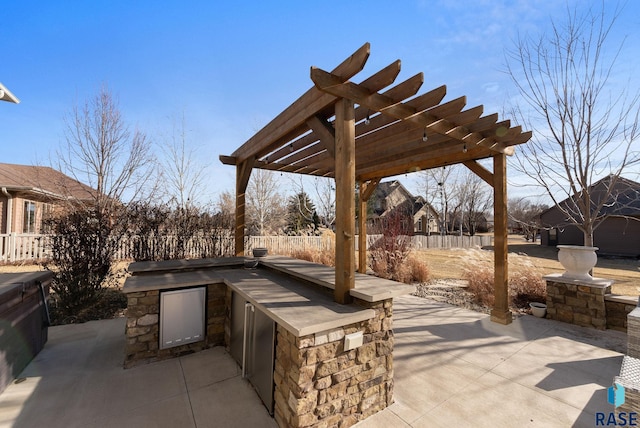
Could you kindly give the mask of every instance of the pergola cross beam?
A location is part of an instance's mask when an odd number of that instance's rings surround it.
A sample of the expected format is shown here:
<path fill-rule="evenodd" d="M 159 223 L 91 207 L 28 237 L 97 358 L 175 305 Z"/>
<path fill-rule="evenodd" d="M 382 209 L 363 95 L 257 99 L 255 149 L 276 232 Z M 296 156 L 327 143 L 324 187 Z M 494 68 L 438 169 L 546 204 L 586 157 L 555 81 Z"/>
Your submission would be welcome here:
<path fill-rule="evenodd" d="M 311 78 L 317 88 L 324 92 L 340 97 L 352 100 L 360 105 L 400 120 L 410 121 L 433 131 L 470 144 L 484 145 L 496 152 L 505 153 L 505 146 L 491 139 L 479 134 L 471 132 L 465 127 L 453 125 L 448 120 L 435 116 L 430 111 L 419 111 L 415 108 L 386 96 L 382 94 L 372 93 L 361 86 L 352 82 L 344 82 L 337 76 L 315 67 L 311 67 Z"/>

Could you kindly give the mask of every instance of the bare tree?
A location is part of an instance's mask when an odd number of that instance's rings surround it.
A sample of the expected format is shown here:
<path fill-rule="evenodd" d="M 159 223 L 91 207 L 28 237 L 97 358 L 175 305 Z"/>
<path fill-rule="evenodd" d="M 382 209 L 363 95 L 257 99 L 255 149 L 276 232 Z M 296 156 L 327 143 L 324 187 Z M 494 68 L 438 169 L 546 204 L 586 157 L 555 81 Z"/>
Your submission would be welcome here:
<path fill-rule="evenodd" d="M 454 224 L 453 220 L 457 214 L 461 204 L 456 196 L 459 171 L 456 166 L 432 169 L 420 172 L 421 180 L 418 186 L 419 190 L 425 195 L 426 202 L 435 208 L 439 216 L 439 229 L 441 233 L 447 233 L 453 230 Z"/>
<path fill-rule="evenodd" d="M 250 230 L 260 236 L 270 233 L 281 231 L 286 224 L 286 205 L 283 197 L 278 191 L 280 185 L 275 174 L 271 171 L 259 169 L 255 169 L 252 173 L 246 192 L 248 224 Z"/>
<path fill-rule="evenodd" d="M 521 103 L 513 107 L 513 116 L 533 131 L 533 138 L 518 151 L 516 168 L 541 187 L 567 219 L 567 223 L 578 227 L 584 233 L 584 245 L 593 246 L 593 232 L 606 216 L 603 206 L 612 202 L 619 177 L 638 165 L 640 157 L 637 145 L 638 135 L 638 91 L 625 86 L 615 87 L 613 82 L 621 45 L 610 50 L 607 42 L 620 11 L 616 9 L 611 19 L 605 16 L 603 3 L 599 12 L 591 9 L 580 15 L 577 10 L 568 10 L 566 23 L 552 22 L 551 33 L 538 38 L 520 37 L 511 51 L 507 52 L 507 71 L 521 95 Z M 606 176 L 610 176 L 603 194 L 596 201 L 592 196 L 593 183 Z"/>
<path fill-rule="evenodd" d="M 320 220 L 323 226 L 330 229 L 335 220 L 336 215 L 335 194 L 336 196 L 335 187 L 335 181 L 331 178 L 316 177 L 314 180 L 314 186 L 316 201 L 316 206 Z"/>
<path fill-rule="evenodd" d="M 150 143 L 145 134 L 137 129 L 131 130 L 124 120 L 116 102 L 108 89 L 103 86 L 97 96 L 85 102 L 82 107 L 76 106 L 65 119 L 65 139 L 57 153 L 57 165 L 59 170 L 76 179 L 87 184 L 95 189 L 93 204 L 93 208 L 104 214 L 113 212 L 114 208 L 126 199 L 135 200 L 141 196 L 153 179 L 154 160 L 150 148 Z"/>
<path fill-rule="evenodd" d="M 546 205 L 532 202 L 525 198 L 508 199 L 508 217 L 513 229 L 517 229 L 521 230 L 527 241 L 535 242 L 537 233 L 541 227 L 540 220 L 540 214 L 548 208 Z"/>
<path fill-rule="evenodd" d="M 88 195 L 88 200 L 71 199 L 67 210 L 60 212 L 48 219 L 49 228 L 52 232 L 51 249 L 52 258 L 45 266 L 53 271 L 52 287 L 55 292 L 55 306 L 63 316 L 71 316 L 96 303 L 101 296 L 105 285 L 112 277 L 111 269 L 115 250 L 115 239 L 126 227 L 126 222 L 119 221 L 124 197 L 137 198 L 150 178 L 149 170 L 152 166 L 149 143 L 144 134 L 136 130 L 132 133 L 125 123 L 111 93 L 104 87 L 96 97 L 88 101 L 80 108 L 76 107 L 66 118 L 65 140 L 58 152 L 58 169 L 96 189 Z"/>
<path fill-rule="evenodd" d="M 162 162 L 161 180 L 164 184 L 164 188 L 170 198 L 179 208 L 184 209 L 191 205 L 198 204 L 198 198 L 205 191 L 204 184 L 206 166 L 198 162 L 198 156 L 195 148 L 189 146 L 186 133 L 186 120 L 183 112 L 179 126 L 173 125 L 172 133 L 162 146 L 164 157 Z"/>
<path fill-rule="evenodd" d="M 486 218 L 485 214 L 491 205 L 492 199 L 490 190 L 485 182 L 479 176 L 468 170 L 460 176 L 457 186 L 457 198 L 460 204 L 460 234 L 465 226 L 470 236 L 473 236 Z"/>
<path fill-rule="evenodd" d="M 235 197 L 233 192 L 229 191 L 223 191 L 218 197 L 218 199 L 215 205 L 215 209 L 218 215 L 224 217 L 229 225 L 233 225 L 235 222 Z"/>

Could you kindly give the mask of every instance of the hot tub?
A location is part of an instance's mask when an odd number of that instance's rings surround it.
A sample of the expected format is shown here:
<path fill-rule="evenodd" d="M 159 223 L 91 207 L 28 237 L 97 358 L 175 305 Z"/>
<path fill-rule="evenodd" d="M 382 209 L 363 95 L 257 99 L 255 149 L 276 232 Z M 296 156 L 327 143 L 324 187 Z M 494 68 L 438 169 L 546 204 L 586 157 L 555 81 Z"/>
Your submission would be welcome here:
<path fill-rule="evenodd" d="M 52 275 L 49 271 L 0 274 L 0 393 L 10 384 L 45 345 L 47 338 L 49 321 L 46 300 Z"/>

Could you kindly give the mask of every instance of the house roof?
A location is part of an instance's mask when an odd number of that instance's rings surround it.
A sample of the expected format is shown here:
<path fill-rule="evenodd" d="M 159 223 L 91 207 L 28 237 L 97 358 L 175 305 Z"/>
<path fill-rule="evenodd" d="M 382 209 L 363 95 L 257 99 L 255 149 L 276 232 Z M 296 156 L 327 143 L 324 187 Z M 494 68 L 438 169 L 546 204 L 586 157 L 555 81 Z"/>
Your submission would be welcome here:
<path fill-rule="evenodd" d="M 633 216 L 640 217 L 640 183 L 622 177 L 618 177 L 609 195 L 608 199 L 604 204 L 599 215 Z M 611 181 L 614 176 L 610 175 L 594 183 L 589 187 L 591 195 L 592 205 L 599 205 L 604 197 L 608 194 L 607 190 L 611 185 Z M 555 205 L 540 213 L 540 218 L 544 217 L 545 215 L 558 209 Z M 563 206 L 568 205 L 575 196 L 563 200 L 557 204 Z"/>
<path fill-rule="evenodd" d="M 377 216 L 386 216 L 392 211 L 398 209 L 406 209 L 414 215 L 418 213 L 421 209 L 425 208 L 435 213 L 435 210 L 420 196 L 415 196 L 409 191 L 397 180 L 391 180 L 393 181 L 382 182 L 378 184 L 374 193 L 375 197 L 380 200 L 384 200 L 395 191 L 398 191 L 405 195 L 405 199 L 400 203 L 390 207 L 386 207 L 386 210 L 380 210 L 374 213 Z"/>
<path fill-rule="evenodd" d="M 52 168 L 44 166 L 19 165 L 14 164 L 0 163 L 0 189 L 5 189 L 19 194 L 28 195 L 37 195 L 42 198 L 65 199 L 74 199 L 85 200 L 92 199 L 95 190 L 88 186 Z"/>
<path fill-rule="evenodd" d="M 392 180 L 394 181 L 380 182 L 376 188 L 374 194 L 376 198 L 380 199 L 384 199 L 396 190 L 398 190 L 405 194 L 409 198 L 413 198 L 413 195 L 397 180 Z"/>

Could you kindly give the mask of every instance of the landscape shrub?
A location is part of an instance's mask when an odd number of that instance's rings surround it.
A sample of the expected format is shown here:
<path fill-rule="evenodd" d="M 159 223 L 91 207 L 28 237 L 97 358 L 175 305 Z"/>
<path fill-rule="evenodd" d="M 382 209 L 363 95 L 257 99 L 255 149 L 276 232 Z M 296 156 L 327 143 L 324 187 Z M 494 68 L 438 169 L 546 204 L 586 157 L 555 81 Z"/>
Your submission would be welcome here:
<path fill-rule="evenodd" d="M 393 280 L 401 281 L 400 277 L 405 275 L 402 271 L 402 267 L 405 263 L 411 250 L 411 231 L 407 227 L 400 213 L 394 211 L 385 219 L 382 230 L 383 234 L 371 247 L 369 251 L 370 265 L 375 274 L 380 277 Z"/>
<path fill-rule="evenodd" d="M 302 260 L 311 261 L 309 262 L 317 263 L 332 267 L 335 266 L 335 254 L 333 250 L 320 250 L 303 249 L 299 250 L 294 250 L 287 254 L 283 254 L 290 257 Z"/>
<path fill-rule="evenodd" d="M 89 209 L 79 209 L 75 211 L 48 219 L 46 224 L 52 233 L 51 242 L 51 258 L 43 266 L 53 273 L 52 286 L 53 296 L 57 310 L 61 317 L 70 317 L 93 305 L 100 299 L 103 289 L 109 282 L 114 250 L 114 245 L 111 238 L 112 228 L 109 221 L 105 221 L 101 214 L 95 210 Z"/>
<path fill-rule="evenodd" d="M 396 274 L 396 280 L 407 284 L 420 283 L 427 283 L 430 279 L 430 273 L 427 265 L 414 257 L 408 256 L 399 268 Z"/>
<path fill-rule="evenodd" d="M 508 257 L 509 269 L 508 284 L 511 303 L 516 308 L 526 308 L 530 301 L 545 302 L 546 298 L 546 285 L 542 277 L 542 272 L 534 266 L 528 256 L 510 253 Z M 465 250 L 467 256 L 464 262 L 463 271 L 463 279 L 468 280 L 468 291 L 473 294 L 475 302 L 486 307 L 494 306 L 494 252 L 476 249 Z"/>

